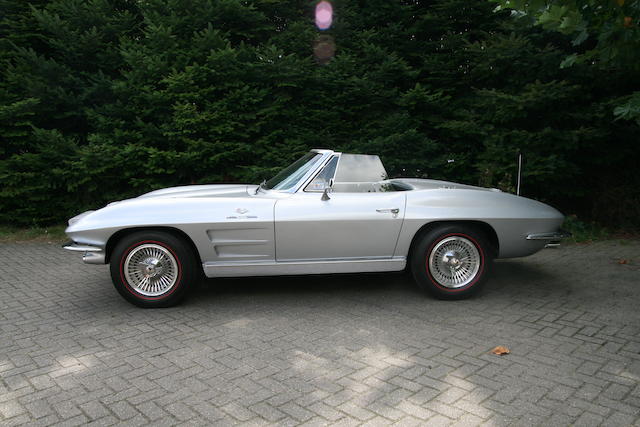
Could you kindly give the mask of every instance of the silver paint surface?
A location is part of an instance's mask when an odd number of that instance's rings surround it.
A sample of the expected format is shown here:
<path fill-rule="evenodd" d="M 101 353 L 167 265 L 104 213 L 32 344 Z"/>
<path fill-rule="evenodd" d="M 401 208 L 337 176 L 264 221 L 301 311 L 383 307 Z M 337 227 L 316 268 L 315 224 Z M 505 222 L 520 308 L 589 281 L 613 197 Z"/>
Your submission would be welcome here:
<path fill-rule="evenodd" d="M 189 237 L 197 250 L 205 273 L 208 277 L 330 273 L 402 270 L 405 266 L 412 240 L 421 228 L 432 222 L 473 221 L 487 224 L 495 230 L 499 243 L 499 258 L 527 256 L 538 251 L 553 239 L 526 239 L 531 235 L 556 236 L 564 215 L 544 203 L 496 190 L 443 181 L 408 178 L 391 179 L 369 185 L 364 192 L 329 192 L 329 200 L 321 200 L 321 193 L 304 191 L 305 187 L 332 158 L 341 154 L 326 150 L 316 150 L 324 156 L 312 172 L 306 174 L 293 191 L 261 190 L 255 185 L 193 185 L 156 190 L 131 199 L 111 203 L 104 208 L 83 213 L 71 219 L 66 232 L 76 245 L 98 248 L 93 254 L 86 252 L 86 262 L 106 262 L 107 243 L 118 232 L 125 230 L 170 228 L 181 231 Z M 392 184 L 408 191 L 379 191 L 383 187 Z"/>

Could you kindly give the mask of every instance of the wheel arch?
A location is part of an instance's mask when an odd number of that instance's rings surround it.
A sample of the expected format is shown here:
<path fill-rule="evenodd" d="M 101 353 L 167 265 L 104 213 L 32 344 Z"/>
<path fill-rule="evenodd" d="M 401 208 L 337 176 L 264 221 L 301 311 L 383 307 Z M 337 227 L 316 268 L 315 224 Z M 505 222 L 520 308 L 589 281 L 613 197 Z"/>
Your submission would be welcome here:
<path fill-rule="evenodd" d="M 171 234 L 185 241 L 191 249 L 199 262 L 201 263 L 201 257 L 195 244 L 191 238 L 183 231 L 177 228 L 166 226 L 153 226 L 149 227 L 136 227 L 126 228 L 118 231 L 111 236 L 107 242 L 105 250 L 105 264 L 110 264 L 110 258 L 114 249 L 123 238 L 134 233 L 142 231 L 159 231 Z"/>
<path fill-rule="evenodd" d="M 440 220 L 427 223 L 420 227 L 414 235 L 412 239 L 407 257 L 407 259 L 411 259 L 415 246 L 416 247 L 422 236 L 434 229 L 441 226 L 454 225 L 463 225 L 478 229 L 481 232 L 488 238 L 492 247 L 490 248 L 492 257 L 495 258 L 499 255 L 499 240 L 496 232 L 492 226 L 485 222 L 474 220 Z"/>

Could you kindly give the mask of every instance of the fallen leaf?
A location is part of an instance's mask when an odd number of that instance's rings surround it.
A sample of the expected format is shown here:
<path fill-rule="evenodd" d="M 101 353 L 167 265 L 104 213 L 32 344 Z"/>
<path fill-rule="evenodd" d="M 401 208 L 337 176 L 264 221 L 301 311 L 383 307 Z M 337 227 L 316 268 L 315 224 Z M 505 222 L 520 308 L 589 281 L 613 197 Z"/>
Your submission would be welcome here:
<path fill-rule="evenodd" d="M 617 262 L 620 264 L 628 264 L 629 262 L 629 260 L 625 259 L 621 259 Z"/>
<path fill-rule="evenodd" d="M 498 355 L 505 355 L 510 353 L 510 350 L 506 347 L 502 346 L 498 346 L 491 350 L 491 353 Z"/>

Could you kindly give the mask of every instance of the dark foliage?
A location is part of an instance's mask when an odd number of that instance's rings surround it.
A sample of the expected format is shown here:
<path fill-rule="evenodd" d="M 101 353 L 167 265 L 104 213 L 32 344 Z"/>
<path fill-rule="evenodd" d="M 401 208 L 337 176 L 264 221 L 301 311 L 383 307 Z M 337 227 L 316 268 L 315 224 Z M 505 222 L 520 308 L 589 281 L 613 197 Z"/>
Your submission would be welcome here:
<path fill-rule="evenodd" d="M 571 50 L 570 40 L 559 34 L 522 26 L 505 12 L 495 13 L 493 3 L 483 0 L 336 0 L 334 27 L 326 33 L 336 42 L 335 58 L 323 65 L 313 58 L 313 45 L 319 34 L 312 23 L 313 0 L 54 0 L 48 1 L 0 0 L 0 222 L 21 225 L 59 222 L 80 211 L 165 186 L 217 182 L 258 182 L 314 146 L 381 155 L 392 175 L 425 176 L 514 190 L 517 152 L 525 153 L 524 195 L 553 203 L 563 210 L 619 227 L 639 226 L 640 202 L 637 145 L 640 128 L 632 121 L 614 121 L 612 110 L 621 97 L 635 89 L 627 71 L 606 71 L 583 63 L 564 70 L 558 66 Z"/>

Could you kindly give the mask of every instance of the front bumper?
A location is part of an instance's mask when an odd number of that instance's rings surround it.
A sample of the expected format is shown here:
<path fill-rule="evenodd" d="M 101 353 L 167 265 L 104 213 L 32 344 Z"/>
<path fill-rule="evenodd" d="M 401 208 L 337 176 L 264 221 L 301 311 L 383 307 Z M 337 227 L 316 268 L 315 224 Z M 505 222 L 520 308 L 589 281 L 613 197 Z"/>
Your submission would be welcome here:
<path fill-rule="evenodd" d="M 64 244 L 63 248 L 70 251 L 79 252 L 83 252 L 82 261 L 88 264 L 105 264 L 105 260 L 106 258 L 104 249 L 100 247 L 92 245 L 86 244 L 81 244 L 71 241 Z"/>
<path fill-rule="evenodd" d="M 564 230 L 559 230 L 554 232 L 538 233 L 534 233 L 527 235 L 526 240 L 543 240 L 548 242 L 546 247 L 556 247 L 560 245 L 561 239 L 570 237 L 572 234 Z"/>

